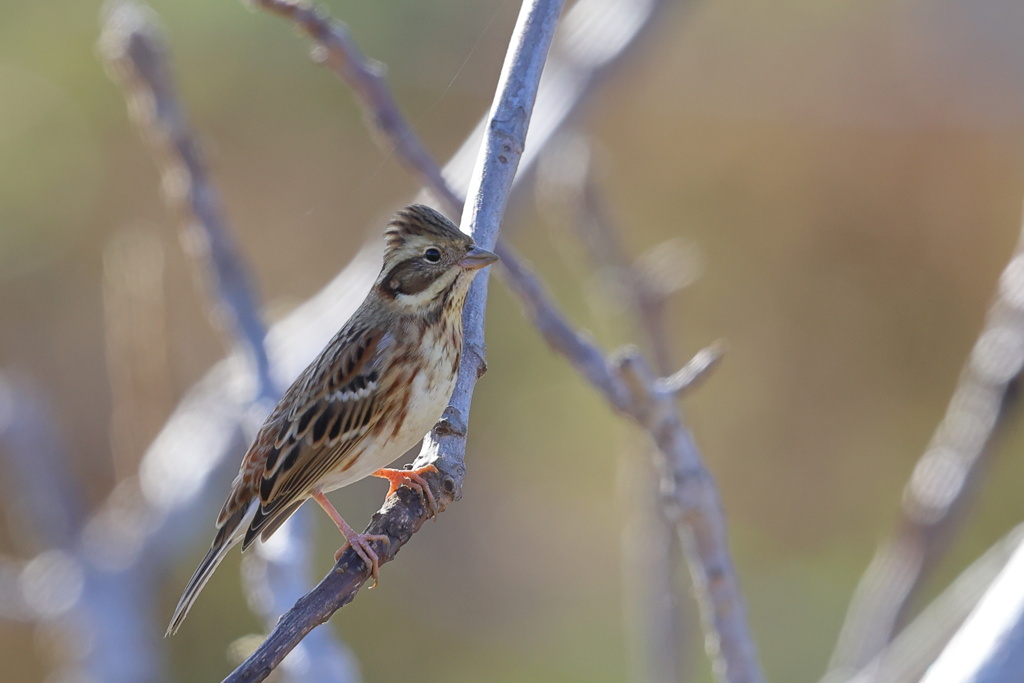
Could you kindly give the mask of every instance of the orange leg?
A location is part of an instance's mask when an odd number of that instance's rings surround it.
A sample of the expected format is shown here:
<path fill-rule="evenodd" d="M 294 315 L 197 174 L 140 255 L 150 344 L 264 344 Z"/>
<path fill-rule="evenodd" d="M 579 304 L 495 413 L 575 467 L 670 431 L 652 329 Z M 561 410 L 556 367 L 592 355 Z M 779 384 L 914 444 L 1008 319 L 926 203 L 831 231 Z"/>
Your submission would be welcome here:
<path fill-rule="evenodd" d="M 379 541 L 389 544 L 391 539 L 386 535 L 372 534 L 362 534 L 355 532 L 353 528 L 349 526 L 322 492 L 318 490 L 311 495 L 324 510 L 345 537 L 347 542 L 371 570 L 371 575 L 374 580 L 372 588 L 378 584 L 379 564 L 379 558 L 375 552 L 369 544 L 370 541 Z M 342 546 L 335 554 L 335 562 L 339 560 L 346 546 Z"/>
<path fill-rule="evenodd" d="M 404 470 L 383 468 L 376 471 L 371 475 L 389 480 L 390 486 L 386 497 L 390 496 L 401 486 L 407 486 L 418 493 L 426 506 L 431 516 L 436 520 L 439 510 L 434 496 L 428 484 L 422 475 L 429 472 L 438 473 L 437 468 L 432 464 L 421 468 L 413 470 Z"/>

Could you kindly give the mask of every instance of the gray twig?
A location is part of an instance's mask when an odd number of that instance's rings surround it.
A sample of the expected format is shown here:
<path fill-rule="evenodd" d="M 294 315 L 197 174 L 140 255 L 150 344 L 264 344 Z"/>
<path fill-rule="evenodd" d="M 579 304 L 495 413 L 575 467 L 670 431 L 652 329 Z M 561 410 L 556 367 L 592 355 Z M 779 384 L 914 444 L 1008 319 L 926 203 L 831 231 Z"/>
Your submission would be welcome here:
<path fill-rule="evenodd" d="M 471 179 L 468 203 L 461 222 L 480 246 L 493 249 L 522 152 L 540 78 L 562 6 L 562 0 L 534 0 L 524 2 L 506 57 L 476 169 Z M 442 510 L 461 495 L 470 404 L 475 384 L 485 370 L 483 334 L 487 286 L 487 271 L 476 277 L 464 308 L 464 354 L 455 390 L 442 419 L 425 439 L 416 466 L 435 465 L 440 473 L 428 479 L 432 487 L 439 487 L 440 495 L 434 494 Z M 262 681 L 311 629 L 325 622 L 335 610 L 352 600 L 370 573 L 364 562 L 349 547 L 328 576 L 284 615 L 262 645 L 224 681 Z M 426 518 L 426 512 L 417 495 L 389 498 L 382 511 L 376 514 L 367 532 L 388 535 L 391 540 L 380 557 L 381 564 L 391 560 Z"/>
<path fill-rule="evenodd" d="M 894 535 L 880 546 L 855 591 L 829 666 L 828 679 L 848 677 L 877 656 L 902 626 L 912 600 L 955 534 L 972 490 L 994 451 L 994 438 L 1014 413 L 1018 402 L 1021 369 L 1024 364 L 1024 228 L 1013 257 L 1003 273 L 984 326 L 965 365 L 946 412 L 904 490 L 901 512 Z"/>

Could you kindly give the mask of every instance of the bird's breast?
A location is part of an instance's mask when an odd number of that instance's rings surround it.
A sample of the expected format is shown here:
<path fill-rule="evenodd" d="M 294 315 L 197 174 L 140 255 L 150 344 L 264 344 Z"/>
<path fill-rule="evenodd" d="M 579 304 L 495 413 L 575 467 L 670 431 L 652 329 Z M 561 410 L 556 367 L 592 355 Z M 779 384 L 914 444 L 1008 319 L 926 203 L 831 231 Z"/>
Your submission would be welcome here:
<path fill-rule="evenodd" d="M 404 423 L 395 435 L 395 440 L 403 443 L 408 441 L 408 448 L 425 435 L 440 417 L 449 400 L 454 389 L 461 353 L 461 330 L 453 330 L 452 326 L 436 325 L 423 330 L 417 359 L 407 371 L 408 393 L 407 414 Z"/>
<path fill-rule="evenodd" d="M 359 445 L 359 451 L 350 467 L 332 474 L 323 481 L 322 490 L 327 491 L 359 480 L 400 457 L 426 435 L 441 416 L 453 392 L 462 350 L 461 326 L 437 325 L 417 327 L 411 325 L 397 331 L 396 342 L 406 346 L 407 351 L 398 358 L 391 372 L 384 372 L 391 380 L 381 388 L 380 400 L 387 402 L 377 428 Z"/>

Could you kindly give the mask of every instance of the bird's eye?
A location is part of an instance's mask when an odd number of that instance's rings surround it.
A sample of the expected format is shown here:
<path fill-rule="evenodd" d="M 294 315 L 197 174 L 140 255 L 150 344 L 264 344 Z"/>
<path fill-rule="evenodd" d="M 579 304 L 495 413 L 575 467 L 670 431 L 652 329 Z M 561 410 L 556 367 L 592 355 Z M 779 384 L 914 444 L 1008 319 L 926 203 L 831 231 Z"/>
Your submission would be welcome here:
<path fill-rule="evenodd" d="M 441 253 L 438 249 L 431 247 L 426 250 L 423 257 L 426 262 L 430 263 L 435 264 L 441 261 Z"/>

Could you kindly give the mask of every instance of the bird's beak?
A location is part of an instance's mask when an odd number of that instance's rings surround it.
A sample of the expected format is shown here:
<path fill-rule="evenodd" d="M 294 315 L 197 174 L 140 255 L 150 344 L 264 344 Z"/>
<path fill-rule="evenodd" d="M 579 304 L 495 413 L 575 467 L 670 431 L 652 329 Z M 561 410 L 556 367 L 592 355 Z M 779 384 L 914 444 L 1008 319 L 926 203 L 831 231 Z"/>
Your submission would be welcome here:
<path fill-rule="evenodd" d="M 499 258 L 496 254 L 478 247 L 472 247 L 458 263 L 463 269 L 470 270 L 477 270 L 487 266 L 499 260 Z"/>

